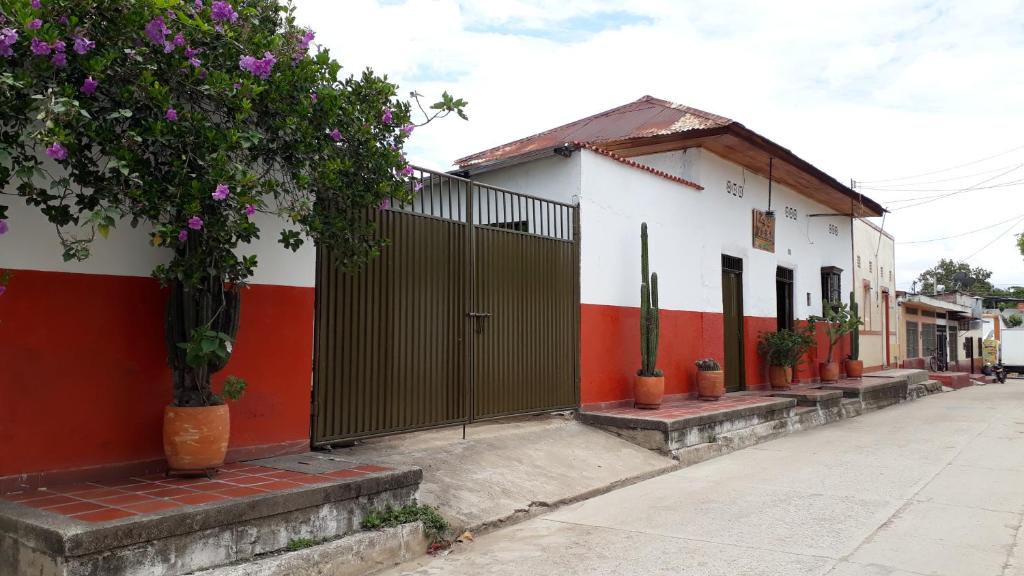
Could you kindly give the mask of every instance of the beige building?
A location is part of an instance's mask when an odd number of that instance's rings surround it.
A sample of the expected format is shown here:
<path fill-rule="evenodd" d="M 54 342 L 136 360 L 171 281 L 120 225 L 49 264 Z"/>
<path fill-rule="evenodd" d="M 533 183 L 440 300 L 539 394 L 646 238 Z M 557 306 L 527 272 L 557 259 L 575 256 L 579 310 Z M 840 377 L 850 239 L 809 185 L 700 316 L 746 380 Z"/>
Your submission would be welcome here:
<path fill-rule="evenodd" d="M 866 371 L 879 370 L 889 366 L 898 367 L 902 356 L 898 338 L 894 259 L 894 237 L 866 219 L 853 219 L 853 290 L 863 324 L 860 331 L 860 356 Z"/>

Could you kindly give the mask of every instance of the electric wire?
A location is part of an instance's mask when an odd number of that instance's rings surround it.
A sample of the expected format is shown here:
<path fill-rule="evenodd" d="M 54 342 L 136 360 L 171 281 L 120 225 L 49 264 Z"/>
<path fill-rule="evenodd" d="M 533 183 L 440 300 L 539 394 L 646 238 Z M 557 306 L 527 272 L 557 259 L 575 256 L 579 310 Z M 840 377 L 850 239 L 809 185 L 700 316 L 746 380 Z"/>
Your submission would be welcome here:
<path fill-rule="evenodd" d="M 1022 217 L 1005 230 L 992 240 L 986 244 L 970 255 L 963 259 L 964 261 L 969 260 L 976 255 L 988 247 L 1011 231 L 1016 228 L 1017 225 L 1024 221 L 1024 217 Z"/>
<path fill-rule="evenodd" d="M 1005 220 L 987 225 L 987 226 L 966 232 L 948 236 L 923 240 L 905 241 L 896 242 L 898 244 L 916 244 L 927 243 L 956 238 L 989 230 L 994 226 L 997 226 L 1019 218 L 1024 218 L 1024 214 L 1019 214 Z"/>
<path fill-rule="evenodd" d="M 1024 164 L 1019 164 L 1005 171 L 981 181 L 974 185 L 969 187 L 915 203 L 904 206 L 897 207 L 892 209 L 893 212 L 926 204 L 933 202 L 952 196 L 975 190 L 980 186 L 1014 171 L 1024 167 Z"/>
<path fill-rule="evenodd" d="M 980 159 L 962 164 L 938 170 L 900 177 L 875 180 L 858 181 L 858 184 L 875 184 L 905 180 L 942 173 L 961 168 L 981 163 L 988 160 L 1006 155 L 1019 150 L 1024 149 L 1024 145 L 1022 145 L 1000 153 Z"/>

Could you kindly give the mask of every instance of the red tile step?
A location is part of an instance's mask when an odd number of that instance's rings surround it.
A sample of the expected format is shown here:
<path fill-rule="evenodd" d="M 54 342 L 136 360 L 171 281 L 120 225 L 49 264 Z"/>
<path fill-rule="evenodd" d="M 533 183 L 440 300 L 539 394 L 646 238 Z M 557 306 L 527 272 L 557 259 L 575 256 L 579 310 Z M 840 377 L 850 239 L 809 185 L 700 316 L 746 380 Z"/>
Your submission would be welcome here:
<path fill-rule="evenodd" d="M 28 490 L 0 495 L 0 499 L 87 522 L 107 522 L 139 515 L 159 513 L 182 507 L 210 505 L 227 500 L 294 489 L 309 485 L 326 484 L 392 470 L 391 468 L 366 464 L 351 469 L 322 474 L 295 472 L 244 463 L 233 463 L 223 467 L 213 480 L 206 478 L 169 478 L 164 475 L 152 475 Z"/>

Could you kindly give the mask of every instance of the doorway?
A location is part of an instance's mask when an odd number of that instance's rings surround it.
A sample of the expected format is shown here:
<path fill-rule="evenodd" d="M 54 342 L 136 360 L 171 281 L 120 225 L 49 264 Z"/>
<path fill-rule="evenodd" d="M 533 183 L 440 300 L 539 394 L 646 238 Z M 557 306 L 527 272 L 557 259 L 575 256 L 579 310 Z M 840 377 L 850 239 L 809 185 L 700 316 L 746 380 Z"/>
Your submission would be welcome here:
<path fill-rule="evenodd" d="M 792 269 L 786 268 L 779 266 L 776 270 L 776 293 L 777 315 L 777 331 L 786 330 L 792 330 L 794 326 L 794 273 Z"/>
<path fill-rule="evenodd" d="M 885 367 L 889 367 L 891 364 L 891 352 L 890 347 L 891 343 L 890 338 L 890 324 L 889 291 L 882 291 L 884 318 L 884 328 L 883 337 L 885 353 Z"/>
<path fill-rule="evenodd" d="M 724 358 L 725 386 L 727 392 L 743 391 L 745 382 L 744 363 L 743 305 L 742 296 L 742 259 L 722 254 L 722 280 L 724 335 Z"/>

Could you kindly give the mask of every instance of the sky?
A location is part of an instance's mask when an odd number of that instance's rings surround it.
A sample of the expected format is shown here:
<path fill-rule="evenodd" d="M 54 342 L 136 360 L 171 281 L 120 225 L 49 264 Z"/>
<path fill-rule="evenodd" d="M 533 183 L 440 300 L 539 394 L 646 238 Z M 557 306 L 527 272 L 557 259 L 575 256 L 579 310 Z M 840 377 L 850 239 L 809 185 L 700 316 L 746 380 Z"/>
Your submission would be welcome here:
<path fill-rule="evenodd" d="M 896 237 L 897 288 L 909 289 L 919 273 L 942 258 L 963 259 L 992 271 L 996 286 L 1024 285 L 1024 260 L 1013 243 L 1024 227 L 1024 2 L 997 0 L 970 2 L 860 0 L 856 2 L 700 0 L 640 0 L 625 2 L 586 0 L 295 0 L 299 22 L 316 30 L 316 38 L 353 75 L 368 67 L 398 83 L 402 97 L 414 89 L 432 103 L 444 89 L 468 101 L 468 123 L 452 116 L 416 131 L 406 149 L 414 164 L 447 171 L 456 158 L 535 133 L 650 95 L 729 117 L 788 148 L 842 182 L 857 181 L 860 190 L 892 210 L 880 224 Z"/>

